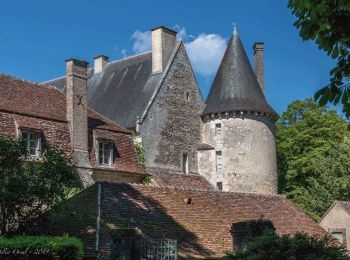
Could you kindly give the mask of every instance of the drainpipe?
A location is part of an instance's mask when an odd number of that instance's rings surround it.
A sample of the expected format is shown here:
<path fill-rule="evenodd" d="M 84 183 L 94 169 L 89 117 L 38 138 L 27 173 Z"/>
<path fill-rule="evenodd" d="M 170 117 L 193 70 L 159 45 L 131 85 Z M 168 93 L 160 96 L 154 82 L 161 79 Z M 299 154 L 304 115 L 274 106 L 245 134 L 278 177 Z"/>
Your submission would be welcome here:
<path fill-rule="evenodd" d="M 100 209 L 101 197 L 101 183 L 97 183 L 97 189 L 98 187 L 97 194 L 97 211 L 96 228 L 96 242 L 95 249 L 97 253 L 99 250 L 99 239 L 100 223 L 101 207 Z"/>

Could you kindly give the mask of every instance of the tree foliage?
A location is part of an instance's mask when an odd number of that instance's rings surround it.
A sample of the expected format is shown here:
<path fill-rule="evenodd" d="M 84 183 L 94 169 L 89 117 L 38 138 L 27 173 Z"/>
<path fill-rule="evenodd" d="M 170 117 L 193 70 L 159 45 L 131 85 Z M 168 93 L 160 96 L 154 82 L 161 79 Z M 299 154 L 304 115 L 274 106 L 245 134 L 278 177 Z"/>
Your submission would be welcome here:
<path fill-rule="evenodd" d="M 280 236 L 276 235 L 272 230 L 266 230 L 262 236 L 259 236 L 249 242 L 245 248 L 237 252 L 233 259 L 242 260 L 246 259 L 263 260 L 277 260 L 282 259 L 286 260 L 303 259 L 312 259 L 316 260 L 321 259 L 349 259 L 347 255 L 347 251 L 332 244 L 332 238 L 328 237 L 320 238 L 311 237 L 305 234 L 300 233 L 293 236 L 284 235 Z"/>
<path fill-rule="evenodd" d="M 303 40 L 314 40 L 320 49 L 324 50 L 328 55 L 337 60 L 336 66 L 330 72 L 330 83 L 315 93 L 315 99 L 318 100 L 320 105 L 325 105 L 328 101 L 336 105 L 341 102 L 343 107 L 343 111 L 348 118 L 350 115 L 350 105 L 349 101 L 350 97 L 350 28 L 350 1 L 346 0 L 289 0 L 288 5 L 292 12 L 298 18 L 294 24 L 300 31 L 300 35 Z"/>
<path fill-rule="evenodd" d="M 138 139 L 135 139 L 134 142 L 134 147 L 139 161 L 144 169 L 146 169 L 146 165 L 144 155 L 145 151 L 144 150 L 142 141 Z"/>
<path fill-rule="evenodd" d="M 349 132 L 347 128 L 347 122 L 337 115 L 336 111 L 327 109 L 326 107 L 320 106 L 310 99 L 303 101 L 296 101 L 289 105 L 287 111 L 283 113 L 277 125 L 277 132 L 276 136 L 278 160 L 279 192 L 284 194 L 313 218 L 317 221 L 331 204 L 336 200 L 350 200 L 350 145 Z"/>
<path fill-rule="evenodd" d="M 23 225 L 39 215 L 44 209 L 48 208 L 68 196 L 72 188 L 81 188 L 81 184 L 75 169 L 70 163 L 63 151 L 48 145 L 45 147 L 42 160 L 38 161 L 33 161 L 22 156 L 27 153 L 21 141 L 7 138 L 0 136 L 0 235 L 7 235 L 13 233 L 19 226 Z"/>

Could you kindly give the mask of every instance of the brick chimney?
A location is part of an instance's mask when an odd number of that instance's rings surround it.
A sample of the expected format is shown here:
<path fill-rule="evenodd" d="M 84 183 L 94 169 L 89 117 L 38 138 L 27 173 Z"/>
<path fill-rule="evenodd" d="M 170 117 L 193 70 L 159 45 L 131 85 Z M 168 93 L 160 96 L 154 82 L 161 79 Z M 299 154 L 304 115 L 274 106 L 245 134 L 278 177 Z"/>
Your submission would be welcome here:
<path fill-rule="evenodd" d="M 163 26 L 160 26 L 155 28 L 151 29 L 152 33 L 152 73 L 154 74 L 163 72 L 164 69 L 168 62 L 169 58 L 175 47 L 176 41 L 176 36 L 177 32 L 167 28 Z"/>
<path fill-rule="evenodd" d="M 264 94 L 265 94 L 265 89 L 264 70 L 264 43 L 262 42 L 256 42 L 253 47 L 254 53 L 255 73 L 257 79 Z"/>
<path fill-rule="evenodd" d="M 107 65 L 109 57 L 104 55 L 100 55 L 95 57 L 94 58 L 94 74 L 98 74 L 103 72 L 106 65 Z"/>
<path fill-rule="evenodd" d="M 71 144 L 73 156 L 73 160 L 76 166 L 86 167 L 90 167 L 88 148 L 88 122 L 87 91 L 87 76 L 88 62 L 75 59 L 68 59 L 66 62 L 66 85 L 67 119 L 69 123 L 71 138 Z"/>

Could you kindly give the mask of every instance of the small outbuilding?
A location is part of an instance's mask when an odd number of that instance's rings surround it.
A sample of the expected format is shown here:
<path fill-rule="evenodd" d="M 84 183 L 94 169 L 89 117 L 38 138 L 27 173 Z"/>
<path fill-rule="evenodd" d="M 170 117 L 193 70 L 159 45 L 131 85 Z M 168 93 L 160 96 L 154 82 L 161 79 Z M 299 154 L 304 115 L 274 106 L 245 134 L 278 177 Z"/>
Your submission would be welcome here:
<path fill-rule="evenodd" d="M 332 205 L 326 212 L 319 221 L 319 225 L 332 235 L 332 236 L 338 240 L 348 249 L 350 248 L 350 201 L 335 201 Z"/>
<path fill-rule="evenodd" d="M 292 204 L 284 195 L 274 195 L 241 193 L 183 189 L 171 187 L 149 187 L 144 185 L 98 182 L 69 200 L 58 208 L 51 210 L 46 223 L 38 223 L 38 228 L 43 227 L 39 234 L 58 235 L 67 233 L 83 240 L 85 257 L 109 259 L 113 253 L 113 248 L 122 245 L 126 241 L 120 241 L 116 244 L 112 234 L 119 230 L 127 228 L 135 228 L 147 239 L 167 241 L 175 241 L 179 256 L 185 258 L 194 257 L 209 258 L 222 257 L 229 251 L 234 251 L 238 248 L 233 237 L 233 225 L 239 222 L 263 218 L 271 221 L 276 230 L 277 234 L 293 234 L 302 232 L 315 236 L 325 236 L 326 232 L 303 212 Z"/>

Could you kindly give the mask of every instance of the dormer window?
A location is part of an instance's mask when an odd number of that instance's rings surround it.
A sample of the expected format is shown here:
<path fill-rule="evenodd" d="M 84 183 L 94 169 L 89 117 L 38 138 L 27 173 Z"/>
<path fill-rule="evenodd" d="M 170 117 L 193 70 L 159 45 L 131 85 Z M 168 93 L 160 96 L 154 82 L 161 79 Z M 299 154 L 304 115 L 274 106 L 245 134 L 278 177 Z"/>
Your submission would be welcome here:
<path fill-rule="evenodd" d="M 99 165 L 104 166 L 110 166 L 112 165 L 113 155 L 113 144 L 112 142 L 104 141 L 100 140 L 99 142 L 98 140 L 98 161 Z"/>
<path fill-rule="evenodd" d="M 40 157 L 41 155 L 41 134 L 42 133 L 33 131 L 25 130 L 21 130 L 22 136 L 22 140 L 27 152 L 26 156 L 29 157 Z"/>

